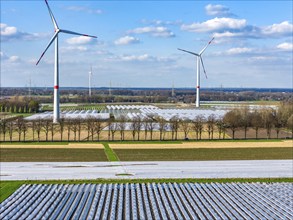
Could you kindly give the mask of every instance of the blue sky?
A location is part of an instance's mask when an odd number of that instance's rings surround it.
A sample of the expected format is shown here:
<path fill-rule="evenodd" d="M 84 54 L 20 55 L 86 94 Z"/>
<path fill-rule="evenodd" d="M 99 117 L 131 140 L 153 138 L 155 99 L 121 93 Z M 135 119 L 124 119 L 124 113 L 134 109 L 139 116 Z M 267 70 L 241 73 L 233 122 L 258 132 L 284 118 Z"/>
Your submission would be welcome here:
<path fill-rule="evenodd" d="M 195 87 L 196 81 L 196 66 L 195 57 L 177 50 L 178 47 L 196 52 L 200 51 L 211 38 L 215 37 L 214 41 L 206 51 L 203 56 L 208 79 L 201 75 L 201 88 L 222 87 L 292 88 L 292 36 L 293 32 L 292 19 L 292 1 L 52 1 L 48 0 L 49 4 L 60 28 L 77 32 L 99 36 L 94 39 L 65 34 L 60 34 L 59 52 L 60 58 L 60 86 L 88 86 L 88 74 L 91 65 L 93 70 L 92 85 L 98 87 L 109 86 L 110 80 L 113 87 L 171 87 L 173 83 L 175 87 Z M 38 66 L 34 65 L 55 32 L 44 1 L 21 1 L 3 0 L 1 4 L 1 86 L 28 86 L 30 78 L 33 86 L 42 86 L 53 87 L 54 57 L 54 45 L 48 50 Z"/>

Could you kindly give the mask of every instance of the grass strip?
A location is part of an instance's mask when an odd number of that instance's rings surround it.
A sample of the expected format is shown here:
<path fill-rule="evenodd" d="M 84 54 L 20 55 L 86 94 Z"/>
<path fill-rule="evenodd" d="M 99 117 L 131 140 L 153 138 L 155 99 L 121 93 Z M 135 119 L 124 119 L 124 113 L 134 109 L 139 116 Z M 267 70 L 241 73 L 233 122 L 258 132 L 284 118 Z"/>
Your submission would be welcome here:
<path fill-rule="evenodd" d="M 273 148 L 196 148 L 192 149 L 188 148 L 182 149 L 114 149 L 115 153 L 117 154 L 121 161 L 197 161 L 220 160 L 265 160 L 288 159 L 293 159 L 293 149 L 289 147 L 281 147 L 277 148 L 271 147 Z"/>
<path fill-rule="evenodd" d="M 118 144 L 179 144 L 193 142 L 281 142 L 285 140 L 290 140 L 288 139 L 206 139 L 196 140 L 193 139 L 189 140 L 161 140 L 163 141 L 156 140 L 149 140 L 135 141 L 131 140 L 123 141 L 119 140 L 115 141 L 104 141 L 100 142 L 94 141 L 69 141 L 71 142 L 65 141 L 39 141 L 41 142 L 33 141 L 27 141 L 23 142 L 15 141 L 9 142 L 7 139 L 4 143 L 3 140 L 0 144 L 1 146 L 4 145 L 67 145 L 71 143 L 92 144 L 98 143 L 109 144 L 113 143 Z"/>
<path fill-rule="evenodd" d="M 24 181 L 0 181 L 0 203 L 10 196 L 13 192 L 15 192 L 23 183 L 24 185 Z"/>
<path fill-rule="evenodd" d="M 105 154 L 103 149 L 86 149 L 78 148 L 70 149 L 60 148 L 62 149 L 56 148 L 6 148 L 0 147 L 0 161 L 3 162 L 79 162 L 102 161 L 107 161 L 107 158 Z"/>
<path fill-rule="evenodd" d="M 11 145 L 67 145 L 70 143 L 68 142 L 63 142 L 57 141 L 59 142 L 43 141 L 38 142 L 34 141 L 28 141 L 24 142 L 14 141 L 12 142 L 1 142 L 0 146 Z"/>
<path fill-rule="evenodd" d="M 267 183 L 271 183 L 284 182 L 293 183 L 293 178 L 211 178 L 206 179 L 186 178 L 181 179 L 106 179 L 84 180 L 52 180 L 40 181 L 36 180 L 24 181 L 0 181 L 0 203 L 10 196 L 12 194 L 23 184 L 107 184 L 111 183 L 115 184 L 115 183 L 119 184 L 124 183 L 216 183 L 214 182 L 221 183 L 251 183 L 256 182 Z"/>
<path fill-rule="evenodd" d="M 119 161 L 119 159 L 115 152 L 109 147 L 109 144 L 105 143 L 103 143 L 104 147 L 104 151 L 107 157 L 110 162 L 115 162 Z"/>

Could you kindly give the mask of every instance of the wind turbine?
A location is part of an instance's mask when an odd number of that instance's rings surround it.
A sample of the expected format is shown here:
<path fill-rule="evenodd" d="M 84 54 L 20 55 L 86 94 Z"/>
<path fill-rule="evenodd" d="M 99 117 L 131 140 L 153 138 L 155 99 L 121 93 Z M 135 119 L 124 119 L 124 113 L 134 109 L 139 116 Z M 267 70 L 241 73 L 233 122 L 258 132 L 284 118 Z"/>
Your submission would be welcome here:
<path fill-rule="evenodd" d="M 59 61 L 58 42 L 58 37 L 59 33 L 63 33 L 75 35 L 97 38 L 96 36 L 86 35 L 87 34 L 82 34 L 75 32 L 62 29 L 59 28 L 57 24 L 56 20 L 51 10 L 47 1 L 48 0 L 45 0 L 50 16 L 54 26 L 55 32 L 55 33 L 49 42 L 47 46 L 39 59 L 36 64 L 37 65 L 53 42 L 55 41 L 55 56 L 54 75 L 54 102 L 53 119 L 53 123 L 58 123 L 60 118 L 59 99 Z"/>
<path fill-rule="evenodd" d="M 196 107 L 200 107 L 200 63 L 202 64 L 203 70 L 205 74 L 205 75 L 207 79 L 207 75 L 206 73 L 203 61 L 202 56 L 201 56 L 206 49 L 211 43 L 214 39 L 213 37 L 208 43 L 198 54 L 190 51 L 184 50 L 179 48 L 177 49 L 187 53 L 191 54 L 197 57 L 197 78 L 196 95 Z"/>

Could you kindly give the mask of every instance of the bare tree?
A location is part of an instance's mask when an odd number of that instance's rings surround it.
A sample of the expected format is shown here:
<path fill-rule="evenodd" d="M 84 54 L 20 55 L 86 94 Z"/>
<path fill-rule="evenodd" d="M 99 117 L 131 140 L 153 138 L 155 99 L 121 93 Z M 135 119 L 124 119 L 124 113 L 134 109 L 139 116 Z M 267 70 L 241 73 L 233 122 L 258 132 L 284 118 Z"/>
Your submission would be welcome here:
<path fill-rule="evenodd" d="M 154 119 L 156 120 L 158 125 L 159 135 L 160 140 L 164 140 L 165 133 L 167 128 L 167 122 L 163 117 L 159 117 L 159 116 Z"/>
<path fill-rule="evenodd" d="M 132 137 L 134 141 L 135 140 L 136 130 L 136 122 L 134 118 L 132 120 L 131 118 L 130 125 L 130 129 L 132 133 Z"/>
<path fill-rule="evenodd" d="M 289 102 L 281 102 L 280 106 L 279 106 L 275 112 L 275 124 L 274 126 L 277 134 L 277 138 L 279 137 L 279 133 L 281 129 L 286 127 L 288 120 L 293 113 L 293 102 L 287 101 Z"/>
<path fill-rule="evenodd" d="M 125 135 L 125 131 L 126 127 L 127 117 L 124 115 L 120 115 L 119 119 L 118 117 L 118 123 L 117 121 L 118 125 L 118 129 L 120 133 L 120 140 L 123 141 L 124 141 Z"/>
<path fill-rule="evenodd" d="M 1 122 L 1 132 L 3 135 L 3 141 L 5 141 L 6 133 L 8 128 L 7 125 L 8 121 L 6 119 L 2 119 Z"/>
<path fill-rule="evenodd" d="M 178 137 L 178 131 L 180 123 L 180 118 L 179 120 L 178 116 L 173 116 L 170 120 L 170 125 L 172 137 L 172 140 L 174 140 L 174 137 L 176 141 Z"/>
<path fill-rule="evenodd" d="M 249 107 L 245 107 L 240 110 L 240 125 L 244 130 L 244 138 L 247 139 L 247 131 L 248 129 L 251 125 L 251 115 Z"/>
<path fill-rule="evenodd" d="M 274 118 L 275 120 L 273 113 L 273 109 L 269 108 L 264 108 L 266 109 L 262 109 L 261 114 L 262 120 L 262 124 L 263 126 L 266 130 L 267 134 L 267 138 L 270 139 L 271 137 L 271 131 L 274 125 Z"/>
<path fill-rule="evenodd" d="M 76 136 L 78 129 L 78 122 L 76 118 L 75 118 L 71 120 L 71 130 L 73 131 L 74 137 L 74 141 L 76 141 Z"/>
<path fill-rule="evenodd" d="M 102 129 L 103 131 L 102 123 L 102 119 L 98 117 L 99 118 L 95 118 L 94 124 L 94 128 L 95 132 L 97 135 L 97 140 L 100 141 L 100 136 Z"/>
<path fill-rule="evenodd" d="M 261 126 L 262 118 L 260 112 L 256 110 L 254 110 L 251 114 L 251 126 L 254 128 L 255 132 L 255 138 L 258 139 L 258 133 L 259 129 L 262 125 Z"/>
<path fill-rule="evenodd" d="M 54 141 L 54 137 L 55 131 L 57 128 L 56 126 L 59 124 L 50 123 L 49 125 L 49 129 L 51 132 L 51 141 L 53 142 Z"/>
<path fill-rule="evenodd" d="M 15 125 L 13 121 L 12 120 L 8 121 L 7 126 L 7 127 L 10 140 L 11 143 L 12 141 L 13 133 L 15 129 Z"/>
<path fill-rule="evenodd" d="M 110 141 L 111 133 L 111 127 L 113 122 L 111 118 L 110 117 L 107 121 L 108 133 L 108 141 Z"/>
<path fill-rule="evenodd" d="M 153 132 L 155 128 L 156 124 L 156 123 L 151 117 L 148 121 L 147 125 L 146 123 L 147 129 L 149 131 L 150 135 L 150 140 L 153 140 Z"/>
<path fill-rule="evenodd" d="M 238 109 L 234 109 L 230 111 L 225 114 L 223 120 L 226 125 L 227 123 L 227 127 L 231 129 L 232 133 L 232 139 L 235 139 L 235 133 L 237 129 L 238 129 L 240 125 L 239 120 L 240 116 L 239 111 Z"/>
<path fill-rule="evenodd" d="M 137 134 L 137 139 L 139 142 L 140 138 L 140 133 L 142 129 L 143 124 L 142 122 L 142 118 L 138 115 L 137 115 L 134 120 L 135 120 L 135 130 Z"/>
<path fill-rule="evenodd" d="M 187 118 L 183 118 L 180 122 L 180 126 L 184 134 L 184 139 L 186 140 L 188 139 L 188 135 L 190 131 L 190 123 L 191 121 Z"/>
<path fill-rule="evenodd" d="M 291 131 L 291 137 L 293 140 L 293 113 L 288 119 L 287 123 L 285 124 L 287 124 L 287 128 Z"/>
<path fill-rule="evenodd" d="M 285 127 L 286 122 L 283 121 L 282 118 L 283 120 L 281 112 L 277 110 L 273 110 L 273 112 L 272 112 L 274 120 L 272 121 L 274 121 L 274 125 L 273 126 L 276 132 L 277 138 L 278 140 L 279 136 L 279 135 L 281 128 Z"/>
<path fill-rule="evenodd" d="M 48 141 L 48 135 L 50 130 L 51 124 L 52 123 L 51 119 L 44 119 L 42 125 L 42 130 L 44 131 L 45 135 L 46 141 Z"/>
<path fill-rule="evenodd" d="M 87 140 L 89 141 L 89 137 L 91 136 L 93 138 L 91 138 L 93 142 L 95 131 L 95 121 L 96 119 L 94 117 L 90 116 L 89 115 L 86 119 L 86 128 L 88 132 L 88 136 Z"/>
<path fill-rule="evenodd" d="M 215 118 L 216 118 L 214 114 L 212 114 L 208 116 L 207 123 L 207 129 L 209 137 L 209 139 L 213 139 L 214 128 L 216 120 Z"/>
<path fill-rule="evenodd" d="M 68 143 L 70 140 L 70 135 L 72 128 L 71 130 L 72 126 L 72 122 L 73 123 L 71 118 L 67 118 L 66 121 L 65 126 L 66 124 L 67 133 L 67 137 Z"/>
<path fill-rule="evenodd" d="M 63 136 L 65 124 L 65 118 L 61 116 L 59 122 L 59 129 L 58 130 L 60 133 L 61 143 L 63 140 Z"/>
<path fill-rule="evenodd" d="M 218 139 L 221 139 L 221 135 L 224 134 L 224 130 L 225 128 L 224 127 L 225 125 L 222 118 L 218 118 L 216 121 L 216 123 L 215 123 L 219 134 Z"/>
<path fill-rule="evenodd" d="M 38 118 L 37 119 L 34 124 L 36 125 L 34 126 L 37 134 L 38 140 L 39 143 L 40 139 L 40 133 L 42 129 L 43 125 L 43 121 L 40 117 Z"/>
<path fill-rule="evenodd" d="M 23 135 L 23 140 L 25 143 L 26 139 L 26 135 L 28 128 L 28 123 L 29 122 L 25 121 L 24 122 L 21 129 L 22 129 Z"/>
<path fill-rule="evenodd" d="M 118 123 L 114 122 L 112 124 L 111 122 L 109 129 L 111 133 L 112 139 L 113 142 L 115 139 L 115 134 L 119 128 L 119 127 Z"/>
<path fill-rule="evenodd" d="M 18 140 L 20 143 L 21 139 L 21 135 L 23 130 L 22 129 L 24 122 L 23 117 L 18 117 L 16 120 L 16 124 L 15 122 L 17 132 L 18 134 Z"/>
<path fill-rule="evenodd" d="M 204 118 L 202 115 L 197 115 L 193 121 L 192 122 L 192 127 L 194 130 L 196 134 L 196 138 L 197 140 L 201 139 L 201 135 L 203 130 Z"/>

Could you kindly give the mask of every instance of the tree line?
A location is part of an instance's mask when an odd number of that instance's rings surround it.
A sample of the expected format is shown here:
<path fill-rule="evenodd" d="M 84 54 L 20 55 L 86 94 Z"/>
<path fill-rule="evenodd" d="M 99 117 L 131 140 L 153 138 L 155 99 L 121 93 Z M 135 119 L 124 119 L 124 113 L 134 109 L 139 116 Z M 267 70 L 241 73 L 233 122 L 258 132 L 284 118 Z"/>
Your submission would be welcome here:
<path fill-rule="evenodd" d="M 179 131 L 185 140 L 189 139 L 192 132 L 196 140 L 201 140 L 204 132 L 208 134 L 208 139 L 225 139 L 227 132 L 234 140 L 236 132 L 243 132 L 245 140 L 247 137 L 247 133 L 249 129 L 253 129 L 255 133 L 253 138 L 258 139 L 260 129 L 266 130 L 266 138 L 271 138 L 272 129 L 274 130 L 278 139 L 281 129 L 291 134 L 291 138 L 293 138 L 293 112 L 292 103 L 282 103 L 277 109 L 269 108 L 264 108 L 251 110 L 247 107 L 233 109 L 227 112 L 223 117 L 219 118 L 212 114 L 205 119 L 201 114 L 192 120 L 185 118 L 172 117 L 169 121 L 155 115 L 149 118 L 142 118 L 138 116 L 130 120 L 123 115 L 118 119 L 111 118 L 106 120 L 92 117 L 69 119 L 61 118 L 59 124 L 53 124 L 51 119 L 45 119 L 39 118 L 30 122 L 22 117 L 17 117 L 1 120 L 0 129 L 1 141 L 13 141 L 13 135 L 17 135 L 19 141 L 26 141 L 28 133 L 30 134 L 30 139 L 34 141 L 41 141 L 41 135 L 45 136 L 45 141 L 99 141 L 102 131 L 107 132 L 107 140 L 111 141 L 119 139 L 124 142 L 126 131 L 130 132 L 133 140 L 153 140 L 155 131 L 159 136 L 159 140 L 179 140 Z M 166 133 L 170 133 L 169 138 L 166 139 Z M 58 140 L 53 135 L 59 134 Z M 82 138 L 82 134 L 86 134 L 86 138 Z"/>
<path fill-rule="evenodd" d="M 39 110 L 39 103 L 37 100 L 25 97 L 14 96 L 13 98 L 0 100 L 0 112 L 21 113 L 37 113 Z"/>

